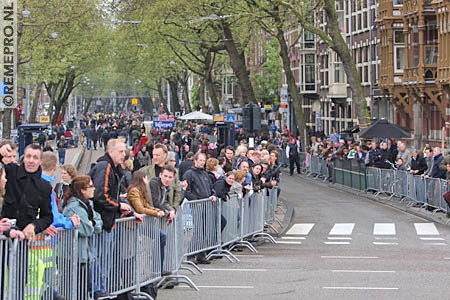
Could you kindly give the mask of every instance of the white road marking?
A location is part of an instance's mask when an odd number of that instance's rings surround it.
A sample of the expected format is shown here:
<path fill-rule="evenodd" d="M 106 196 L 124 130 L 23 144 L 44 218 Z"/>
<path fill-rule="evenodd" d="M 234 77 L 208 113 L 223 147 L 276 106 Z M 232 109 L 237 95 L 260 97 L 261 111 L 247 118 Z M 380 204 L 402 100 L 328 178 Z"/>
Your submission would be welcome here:
<path fill-rule="evenodd" d="M 394 242 L 373 242 L 374 245 L 399 245 L 398 243 Z"/>
<path fill-rule="evenodd" d="M 349 242 L 324 242 L 324 244 L 331 245 L 348 245 L 351 243 Z"/>
<path fill-rule="evenodd" d="M 352 238 L 350 237 L 328 237 L 328 240 L 352 240 Z"/>
<path fill-rule="evenodd" d="M 379 257 L 375 257 L 365 256 L 367 257 L 361 256 L 321 256 L 321 258 L 328 259 L 379 259 Z"/>
<path fill-rule="evenodd" d="M 443 241 L 445 240 L 444 238 L 440 238 L 424 237 L 419 238 L 424 241 Z"/>
<path fill-rule="evenodd" d="M 294 224 L 286 234 L 289 235 L 296 235 L 294 234 L 301 235 L 308 235 L 310 231 L 311 231 L 315 224 L 307 223 L 297 223 L 299 224 Z"/>
<path fill-rule="evenodd" d="M 266 269 L 234 269 L 228 268 L 230 269 L 211 268 L 203 268 L 203 270 L 210 271 L 227 271 L 244 272 L 265 272 L 268 270 Z"/>
<path fill-rule="evenodd" d="M 300 242 L 286 241 L 277 241 L 277 244 L 296 244 L 298 245 L 303 243 Z"/>
<path fill-rule="evenodd" d="M 355 224 L 356 223 L 336 223 L 333 227 L 329 233 L 329 235 L 351 235 L 353 231 Z"/>
<path fill-rule="evenodd" d="M 252 289 L 255 287 L 253 286 L 196 286 L 199 288 L 205 288 L 222 289 Z M 181 285 L 180 287 L 187 288 L 191 288 L 188 286 Z"/>
<path fill-rule="evenodd" d="M 424 243 L 424 245 L 431 246 L 445 246 L 448 244 L 444 243 Z"/>
<path fill-rule="evenodd" d="M 374 225 L 373 234 L 376 235 L 395 235 L 396 233 L 396 228 L 394 223 L 375 223 Z"/>
<path fill-rule="evenodd" d="M 288 240 L 304 240 L 307 238 L 303 237 L 281 237 L 281 239 Z"/>
<path fill-rule="evenodd" d="M 399 290 L 399 288 L 395 288 L 377 287 L 323 287 L 323 289 L 336 290 Z"/>
<path fill-rule="evenodd" d="M 434 223 L 414 223 L 415 228 L 417 233 L 417 235 L 439 235 L 439 233 Z"/>
<path fill-rule="evenodd" d="M 398 238 L 394 237 L 375 237 L 375 240 L 398 240 Z"/>
<path fill-rule="evenodd" d="M 377 270 L 332 270 L 332 272 L 337 273 L 394 273 L 397 271 L 393 271 Z"/>
<path fill-rule="evenodd" d="M 250 254 L 239 254 L 235 256 L 240 257 L 256 258 L 260 258 L 264 257 L 264 255 Z"/>

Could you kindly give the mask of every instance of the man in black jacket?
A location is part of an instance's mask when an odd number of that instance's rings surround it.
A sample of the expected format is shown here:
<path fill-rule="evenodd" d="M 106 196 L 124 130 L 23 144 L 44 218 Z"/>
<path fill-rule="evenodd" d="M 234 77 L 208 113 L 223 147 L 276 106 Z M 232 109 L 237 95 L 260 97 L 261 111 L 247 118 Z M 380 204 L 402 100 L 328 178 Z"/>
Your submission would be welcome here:
<path fill-rule="evenodd" d="M 119 139 L 110 139 L 107 144 L 107 153 L 98 159 L 96 165 L 91 170 L 89 174 L 95 187 L 94 199 L 94 209 L 101 214 L 103 225 L 103 229 L 109 233 L 115 224 L 115 219 L 119 218 L 123 215 L 133 215 L 131 207 L 121 196 L 121 192 L 126 190 L 126 186 L 122 191 L 121 188 L 123 173 L 121 165 L 124 161 L 126 149 L 125 142 Z M 143 216 L 138 214 L 134 214 L 139 221 L 143 221 Z"/>
<path fill-rule="evenodd" d="M 94 199 L 94 209 L 101 214 L 103 225 L 103 229 L 107 232 L 111 232 L 115 225 L 115 220 L 123 216 L 135 216 L 138 223 L 143 221 L 143 215 L 138 214 L 133 212 L 130 205 L 123 199 L 127 197 L 122 194 L 121 185 L 123 181 L 123 171 L 120 165 L 124 162 L 126 151 L 126 145 L 124 141 L 120 139 L 110 139 L 107 143 L 106 147 L 107 153 L 98 159 L 96 165 L 91 170 L 89 174 L 92 179 L 95 188 Z M 107 251 L 100 253 L 100 265 L 106 269 L 101 271 L 105 275 L 111 276 L 113 269 L 107 270 L 110 266 L 109 257 L 123 256 L 114 244 L 112 232 L 111 235 L 105 237 L 105 239 L 101 242 L 105 245 L 99 246 L 105 249 L 112 249 L 111 253 Z M 117 299 L 128 299 L 128 293 L 118 295 Z M 102 293 L 94 296 L 95 297 L 107 296 Z"/>
<path fill-rule="evenodd" d="M 217 200 L 210 177 L 204 168 L 206 160 L 206 155 L 198 151 L 194 156 L 194 167 L 188 170 L 184 175 L 184 179 L 188 185 L 185 192 L 185 197 L 190 201 L 208 198 L 215 202 Z M 197 212 L 196 210 L 193 210 L 193 223 L 194 231 L 192 239 L 193 244 L 201 240 L 200 234 L 207 232 L 207 228 L 206 211 Z M 211 262 L 206 259 L 206 252 L 197 253 L 196 263 L 203 264 L 208 264 Z"/>
<path fill-rule="evenodd" d="M 2 216 L 10 219 L 16 219 L 18 228 L 23 231 L 26 239 L 34 240 L 36 234 L 43 231 L 53 223 L 53 217 L 51 209 L 51 196 L 52 188 L 50 184 L 41 178 L 42 151 L 39 145 L 31 144 L 26 147 L 24 153 L 23 163 L 19 165 L 11 163 L 5 166 L 7 183 L 6 184 L 6 192 L 2 212 Z M 0 161 L 14 151 L 8 143 L 0 148 Z"/>

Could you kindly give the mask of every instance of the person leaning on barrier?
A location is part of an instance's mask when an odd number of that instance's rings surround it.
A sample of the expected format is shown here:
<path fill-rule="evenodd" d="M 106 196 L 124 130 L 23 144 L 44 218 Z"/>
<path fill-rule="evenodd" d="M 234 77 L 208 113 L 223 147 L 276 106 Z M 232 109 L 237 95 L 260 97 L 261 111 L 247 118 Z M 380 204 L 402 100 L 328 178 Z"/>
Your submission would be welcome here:
<path fill-rule="evenodd" d="M 435 147 L 433 150 L 433 165 L 431 170 L 430 173 L 425 175 L 425 178 L 430 178 L 428 177 L 434 178 L 438 178 L 445 179 L 446 177 L 446 170 L 440 169 L 440 165 L 443 160 L 443 156 L 439 147 Z"/>
<path fill-rule="evenodd" d="M 100 288 L 95 288 L 91 286 L 90 274 L 92 273 L 93 264 L 96 259 L 92 237 L 93 235 L 101 233 L 103 224 L 102 219 L 99 213 L 93 209 L 93 204 L 90 200 L 94 195 L 95 187 L 90 177 L 85 175 L 75 177 L 64 195 L 64 206 L 63 211 L 64 215 L 70 218 L 74 216 L 79 216 L 80 222 L 78 229 L 78 243 L 79 277 L 77 279 L 79 292 L 85 296 L 79 299 L 86 299 L 88 298 L 84 291 L 85 285 L 87 282 L 89 292 L 93 292 L 95 299 L 105 295 L 105 291 Z"/>
<path fill-rule="evenodd" d="M 51 207 L 51 196 L 52 188 L 50 184 L 41 178 L 42 151 L 39 145 L 31 144 L 26 147 L 24 153 L 23 163 L 19 165 L 12 163 L 5 165 L 6 175 L 7 180 L 6 187 L 6 192 L 2 212 L 3 216 L 12 219 L 16 219 L 18 228 L 23 231 L 27 239 L 33 240 L 36 234 L 41 232 L 52 224 L 53 218 Z M 9 144 L 6 144 L 0 148 L 0 161 L 5 157 L 14 153 Z"/>
<path fill-rule="evenodd" d="M 434 161 L 433 152 L 432 148 L 429 147 L 424 150 L 425 152 L 425 153 L 424 157 L 427 165 L 427 169 L 426 170 L 422 175 L 423 177 L 430 174 L 433 166 Z"/>
<path fill-rule="evenodd" d="M 166 146 L 162 144 L 156 144 L 153 149 L 153 163 L 149 166 L 145 167 L 141 169 L 148 177 L 149 180 L 154 179 L 152 178 L 158 177 L 162 169 L 166 164 L 168 155 L 168 150 Z M 176 209 L 181 203 L 182 198 L 181 197 L 181 187 L 180 189 L 181 184 L 177 177 L 172 183 L 172 187 L 169 197 L 169 204 Z"/>
<path fill-rule="evenodd" d="M 69 185 L 73 179 L 77 176 L 77 172 L 74 166 L 70 164 L 66 164 L 62 166 L 61 167 L 61 181 L 55 184 L 54 191 L 56 195 L 58 202 L 59 211 L 63 211 L 62 210 L 64 199 L 64 194 L 67 190 L 69 187 Z"/>
<path fill-rule="evenodd" d="M 51 236 L 55 236 L 57 232 L 57 228 L 71 229 L 76 227 L 80 224 L 80 220 L 78 215 L 74 215 L 68 218 L 59 212 L 58 206 L 56 200 L 56 196 L 55 192 L 51 192 L 51 205 L 53 217 L 53 221 L 51 225 L 44 230 L 46 234 Z M 56 155 L 51 152 L 44 152 L 42 156 L 42 173 L 41 177 L 51 185 L 55 179 L 55 175 L 57 168 L 57 159 Z"/>
<path fill-rule="evenodd" d="M 143 217 L 142 216 L 132 212 L 131 206 L 126 201 L 120 197 L 120 186 L 123 176 L 123 172 L 121 165 L 124 161 L 125 158 L 126 146 L 123 140 L 117 139 L 110 139 L 106 145 L 107 153 L 98 159 L 94 168 L 92 168 L 89 174 L 93 181 L 95 188 L 94 199 L 94 207 L 96 211 L 100 213 L 103 223 L 103 229 L 109 233 L 115 225 L 115 220 L 123 215 L 125 216 L 134 215 L 138 221 L 142 221 Z"/>
<path fill-rule="evenodd" d="M 57 234 L 57 228 L 69 229 L 76 228 L 80 225 L 80 218 L 76 213 L 69 218 L 59 212 L 58 205 L 56 201 L 56 196 L 55 192 L 52 192 L 51 197 L 51 203 L 53 218 L 52 224 L 44 230 L 44 233 L 52 237 Z M 50 184 L 54 181 L 58 163 L 57 162 L 57 158 L 55 154 L 51 152 L 44 152 L 42 156 L 42 165 L 41 163 L 42 173 L 41 177 Z M 54 268 L 51 249 L 40 249 L 38 246 L 37 249 L 32 249 L 37 253 L 39 258 L 44 262 L 45 267 L 49 269 Z M 46 290 L 45 292 L 49 294 L 53 294 L 53 299 L 58 300 L 65 299 L 55 291 Z M 37 237 L 37 240 L 43 241 L 44 237 Z M 50 282 L 46 283 L 50 286 Z"/>
<path fill-rule="evenodd" d="M 422 175 L 427 169 L 427 164 L 423 156 L 422 155 L 422 151 L 418 150 L 413 152 L 411 160 L 410 170 L 409 172 L 414 175 Z"/>
<path fill-rule="evenodd" d="M 18 238 L 20 242 L 25 239 L 24 233 L 17 228 L 13 223 L 13 221 L 7 218 L 3 218 L 1 214 L 1 210 L 3 203 L 3 197 L 5 193 L 6 178 L 6 174 L 4 166 L 0 161 L 0 235 L 3 235 L 9 238 Z M 2 243 L 0 251 L 4 254 L 3 255 L 0 260 L 2 267 L 6 266 L 6 262 L 8 261 L 8 243 Z M 2 279 L 0 282 L 0 299 L 6 299 L 6 295 L 2 294 L 6 291 L 5 283 L 6 285 L 6 280 Z"/>
<path fill-rule="evenodd" d="M 167 219 L 169 225 L 172 223 L 175 216 L 175 209 L 170 205 L 169 200 L 170 191 L 173 187 L 173 182 L 176 178 L 176 170 L 173 166 L 169 165 L 165 165 L 162 169 L 158 177 L 152 178 L 149 183 L 150 189 L 151 200 L 154 206 L 162 211 Z M 161 268 L 163 276 L 170 275 L 168 271 L 163 270 L 163 264 L 165 256 L 165 250 L 166 240 L 167 236 L 165 232 L 160 231 L 161 259 Z"/>
<path fill-rule="evenodd" d="M 155 207 L 154 206 L 148 190 L 149 182 L 147 175 L 143 171 L 138 171 L 133 174 L 133 177 L 131 183 L 128 189 L 127 196 L 128 200 L 136 212 L 139 213 L 148 215 L 159 218 L 163 217 L 166 214 L 161 210 Z"/>
<path fill-rule="evenodd" d="M 13 224 L 10 219 L 6 218 L 4 218 L 1 214 L 1 209 L 3 205 L 3 198 L 5 194 L 5 188 L 7 180 L 6 177 L 6 172 L 3 163 L 0 163 L 0 235 L 5 235 L 6 237 L 13 238 L 17 238 L 21 241 L 26 238 L 23 232 L 18 229 L 18 227 Z M 1 291 L 3 291 L 3 289 L 0 290 Z"/>
<path fill-rule="evenodd" d="M 229 193 L 230 193 L 231 186 L 234 184 L 235 180 L 235 175 L 232 171 L 228 171 L 223 178 L 219 178 L 214 184 L 213 187 L 216 193 L 217 197 L 223 201 L 228 201 L 230 197 Z"/>
<path fill-rule="evenodd" d="M 187 188 L 185 192 L 185 196 L 188 201 L 209 198 L 212 202 L 217 200 L 210 178 L 208 174 L 204 169 L 205 164 L 206 160 L 206 155 L 198 151 L 194 156 L 194 166 L 190 169 L 184 174 L 184 179 L 188 184 Z M 211 263 L 206 259 L 206 254 L 203 252 L 198 254 L 196 258 L 196 262 L 202 264 L 207 264 Z M 206 226 L 206 224 L 194 224 L 199 226 Z M 201 238 L 197 236 L 193 240 Z"/>
<path fill-rule="evenodd" d="M 406 144 L 404 142 L 400 141 L 398 141 L 397 144 L 398 151 L 397 158 L 395 159 L 402 158 L 404 165 L 408 167 L 410 165 L 411 157 L 411 152 L 406 148 Z"/>

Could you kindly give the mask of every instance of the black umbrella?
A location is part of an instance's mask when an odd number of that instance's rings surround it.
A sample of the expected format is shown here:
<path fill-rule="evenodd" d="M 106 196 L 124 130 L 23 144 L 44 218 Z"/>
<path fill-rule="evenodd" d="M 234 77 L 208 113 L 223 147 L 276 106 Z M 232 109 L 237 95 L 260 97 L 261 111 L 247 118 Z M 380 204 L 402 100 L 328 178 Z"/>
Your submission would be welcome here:
<path fill-rule="evenodd" d="M 410 138 L 410 135 L 398 125 L 390 123 L 385 119 L 380 119 L 372 124 L 368 127 L 360 132 L 359 135 L 362 138 L 394 138 L 398 139 L 405 138 Z"/>
<path fill-rule="evenodd" d="M 352 134 L 354 133 L 358 133 L 360 130 L 359 125 L 357 125 L 352 127 L 351 127 L 342 131 L 344 133 Z"/>

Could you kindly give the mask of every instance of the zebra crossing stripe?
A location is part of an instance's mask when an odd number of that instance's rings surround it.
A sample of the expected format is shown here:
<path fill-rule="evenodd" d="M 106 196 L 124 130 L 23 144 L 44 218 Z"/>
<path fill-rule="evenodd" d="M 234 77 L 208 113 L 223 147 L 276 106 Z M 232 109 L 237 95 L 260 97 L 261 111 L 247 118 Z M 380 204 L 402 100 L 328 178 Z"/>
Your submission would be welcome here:
<path fill-rule="evenodd" d="M 314 226 L 316 224 L 306 223 L 297 223 L 299 224 L 294 224 L 291 228 L 286 234 L 289 235 L 308 235 Z"/>
<path fill-rule="evenodd" d="M 329 235 L 351 235 L 353 231 L 355 224 L 356 223 L 335 223 L 333 227 L 329 233 Z"/>
<path fill-rule="evenodd" d="M 396 234 L 396 230 L 395 225 L 394 223 L 376 223 L 374 224 L 373 233 L 375 235 L 394 235 Z"/>
<path fill-rule="evenodd" d="M 439 235 L 439 233 L 434 223 L 414 223 L 414 226 L 417 233 L 417 235 Z"/>

